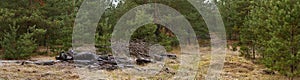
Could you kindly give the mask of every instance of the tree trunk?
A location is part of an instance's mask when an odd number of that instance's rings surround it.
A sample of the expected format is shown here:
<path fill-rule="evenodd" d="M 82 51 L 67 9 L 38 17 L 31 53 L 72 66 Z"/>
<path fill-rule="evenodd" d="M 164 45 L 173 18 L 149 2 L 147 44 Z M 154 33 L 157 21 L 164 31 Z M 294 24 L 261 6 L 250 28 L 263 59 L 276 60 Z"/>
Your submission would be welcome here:
<path fill-rule="evenodd" d="M 156 38 L 157 43 L 159 40 L 160 31 L 161 25 L 157 24 L 156 24 L 157 28 L 155 32 Z"/>
<path fill-rule="evenodd" d="M 294 43 L 294 36 L 295 38 L 294 31 L 294 27 L 292 27 L 291 30 L 291 39 L 290 44 L 291 48 L 291 52 L 294 57 L 297 56 L 295 49 L 295 45 L 293 45 Z M 294 70 L 295 71 L 297 67 L 296 65 L 298 64 L 290 64 L 290 69 L 291 73 L 294 74 Z M 294 75 L 293 75 L 292 75 L 291 80 L 293 80 Z M 292 61 L 295 63 L 296 63 L 296 61 Z"/>
<path fill-rule="evenodd" d="M 252 53 L 253 57 L 254 60 L 256 58 L 255 54 L 256 56 L 255 48 L 254 50 L 255 45 L 253 45 L 252 51 L 253 55 Z"/>

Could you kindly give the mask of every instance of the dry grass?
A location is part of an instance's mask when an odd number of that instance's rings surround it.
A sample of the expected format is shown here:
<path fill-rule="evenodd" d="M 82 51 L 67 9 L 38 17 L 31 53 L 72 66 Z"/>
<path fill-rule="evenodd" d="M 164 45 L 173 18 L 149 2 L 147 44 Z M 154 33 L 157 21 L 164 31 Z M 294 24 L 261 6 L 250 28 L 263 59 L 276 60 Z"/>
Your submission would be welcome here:
<path fill-rule="evenodd" d="M 262 70 L 267 69 L 262 65 L 258 64 L 254 64 L 253 62 L 242 57 L 240 57 L 238 52 L 234 52 L 229 50 L 227 51 L 226 62 L 224 64 L 223 74 L 222 72 L 221 77 L 224 80 L 234 80 L 232 79 L 239 80 L 285 80 L 286 78 L 284 76 L 280 75 L 277 73 L 273 75 L 265 74 L 264 74 Z"/>
<path fill-rule="evenodd" d="M 85 80 L 90 79 L 98 79 L 121 80 L 133 80 L 131 79 L 139 80 L 143 80 L 147 79 L 154 80 L 167 80 L 174 76 L 173 75 L 165 72 L 161 72 L 151 77 L 144 77 L 137 75 L 130 74 L 121 70 L 110 71 L 100 70 L 92 70 L 84 68 L 76 68 L 70 64 L 60 64 L 49 66 L 28 65 L 12 64 L 5 64 L 0 67 L 0 78 L 7 79 L 17 80 L 22 79 L 43 80 L 47 79 L 56 80 L 68 80 L 66 79 L 74 80 L 81 79 Z M 286 80 L 287 78 L 278 74 L 272 75 L 263 74 L 262 71 L 265 67 L 261 65 L 256 64 L 242 57 L 239 57 L 239 52 L 234 52 L 227 50 L 226 61 L 224 64 L 223 72 L 221 74 L 220 80 Z M 206 74 L 210 63 L 210 48 L 206 47 L 200 49 L 202 54 L 201 57 L 201 61 L 198 65 L 199 67 L 198 69 L 197 80 L 202 80 Z M 169 67 L 171 71 L 176 71 L 180 66 L 175 62 L 177 61 L 167 60 L 165 66 Z M 34 60 L 46 60 L 50 59 L 52 60 L 55 58 L 47 57 L 40 56 L 31 59 Z M 175 50 L 171 52 L 178 55 L 181 50 Z"/>
<path fill-rule="evenodd" d="M 1 66 L 0 67 L 0 78 L 12 80 L 28 79 L 33 80 L 63 80 L 61 79 L 68 80 L 74 80 L 79 79 L 79 75 L 77 75 L 72 69 L 75 67 L 67 66 L 45 66 L 29 65 L 11 64 L 5 64 Z"/>
<path fill-rule="evenodd" d="M 229 50 L 227 50 L 226 57 L 223 69 L 223 72 L 221 72 L 220 79 L 221 80 L 286 80 L 287 78 L 277 73 L 273 75 L 264 74 L 262 71 L 262 70 L 266 69 L 263 65 L 255 64 L 252 62 L 242 57 L 240 57 L 238 52 L 234 52 Z M 210 58 L 210 52 L 209 48 L 201 48 L 202 53 L 206 53 L 201 57 L 201 61 L 199 64 L 199 68 L 198 73 L 197 80 L 203 80 L 205 76 L 207 73 L 211 59 Z"/>

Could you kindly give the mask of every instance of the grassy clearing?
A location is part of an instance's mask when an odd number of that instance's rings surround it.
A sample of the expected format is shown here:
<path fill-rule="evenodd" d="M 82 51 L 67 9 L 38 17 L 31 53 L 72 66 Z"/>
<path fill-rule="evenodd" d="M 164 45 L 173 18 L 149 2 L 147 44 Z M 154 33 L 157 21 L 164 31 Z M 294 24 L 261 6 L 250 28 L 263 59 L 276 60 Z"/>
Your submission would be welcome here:
<path fill-rule="evenodd" d="M 111 71 L 97 70 L 92 70 L 81 68 L 75 68 L 73 65 L 69 64 L 59 64 L 51 66 L 26 65 L 14 64 L 5 64 L 0 67 L 0 78 L 7 79 L 29 79 L 68 79 L 72 80 L 81 79 L 98 79 L 121 80 L 133 80 L 131 79 L 140 80 L 144 80 L 148 79 L 153 80 L 167 80 L 172 78 L 173 74 L 168 73 L 164 71 L 162 71 L 155 75 L 151 77 L 144 77 L 137 75 L 130 74 L 124 71 L 120 70 Z M 237 52 L 233 52 L 228 50 L 227 52 L 226 61 L 224 64 L 223 72 L 221 74 L 221 79 L 219 80 L 275 80 L 273 79 L 279 80 L 283 80 L 288 79 L 283 76 L 282 76 L 277 73 L 273 75 L 269 75 L 262 73 L 262 69 L 266 69 L 264 66 L 256 64 L 242 57 L 239 57 L 239 53 Z M 197 80 L 202 80 L 205 76 L 210 63 L 210 48 L 201 48 L 201 53 L 205 53 L 201 55 L 201 61 L 198 65 L 198 70 L 197 77 L 196 75 Z M 171 72 L 175 72 L 179 69 L 179 65 L 175 61 L 171 60 L 167 60 L 165 66 L 169 67 Z M 55 59 L 51 57 L 37 56 L 39 57 L 32 58 L 32 60 L 51 60 Z M 177 54 L 181 51 L 180 50 L 176 50 L 171 52 Z"/>

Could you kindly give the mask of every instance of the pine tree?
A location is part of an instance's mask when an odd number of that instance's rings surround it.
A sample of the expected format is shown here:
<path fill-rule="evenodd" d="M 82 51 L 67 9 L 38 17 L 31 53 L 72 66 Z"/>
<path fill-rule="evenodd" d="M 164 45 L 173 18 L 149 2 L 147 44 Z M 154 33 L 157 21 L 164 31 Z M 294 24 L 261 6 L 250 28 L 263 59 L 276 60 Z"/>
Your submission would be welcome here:
<path fill-rule="evenodd" d="M 30 33 L 28 32 L 23 34 L 19 36 L 17 34 L 18 31 L 20 26 L 16 26 L 16 24 L 10 26 L 10 32 L 7 31 L 5 32 L 3 40 L 1 41 L 1 45 L 4 50 L 4 53 L 3 58 L 6 59 L 26 59 L 30 58 L 30 57 L 36 49 L 37 47 L 36 40 L 32 37 L 37 34 L 33 34 L 38 32 L 34 31 L 32 32 L 34 33 Z"/>
<path fill-rule="evenodd" d="M 299 66 L 300 59 L 299 58 L 299 49 L 300 49 L 298 45 L 300 40 L 299 37 L 299 24 L 296 22 L 300 20 L 298 19 L 297 18 L 299 13 L 298 11 L 300 6 L 299 5 L 300 1 L 288 0 L 270 0 L 266 1 L 262 1 L 256 2 L 257 4 L 253 5 L 255 9 L 251 11 L 251 15 L 250 13 L 247 23 L 248 27 L 244 30 L 254 34 L 244 34 L 247 35 L 251 35 L 255 37 L 253 38 L 245 38 L 250 40 L 251 41 L 244 41 L 246 42 L 250 42 L 254 40 L 256 47 L 254 50 L 262 54 L 262 63 L 266 65 L 268 67 L 274 70 L 278 71 L 282 74 L 285 75 L 291 79 L 299 74 L 300 69 Z M 245 45 L 252 46 L 248 44 L 247 44 Z"/>
<path fill-rule="evenodd" d="M 241 30 L 240 30 L 243 26 L 246 20 L 246 16 L 250 13 L 252 3 L 250 3 L 256 1 L 241 0 L 237 1 L 233 0 L 221 0 L 217 2 L 218 4 L 219 9 L 223 18 L 225 25 L 227 36 L 229 40 L 238 40 L 240 35 Z"/>

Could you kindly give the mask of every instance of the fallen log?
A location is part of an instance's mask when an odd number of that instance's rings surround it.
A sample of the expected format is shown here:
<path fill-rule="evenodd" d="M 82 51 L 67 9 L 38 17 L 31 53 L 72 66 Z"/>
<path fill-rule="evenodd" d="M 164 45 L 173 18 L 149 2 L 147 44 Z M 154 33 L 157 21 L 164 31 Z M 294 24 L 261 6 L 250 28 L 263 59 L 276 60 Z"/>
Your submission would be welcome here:
<path fill-rule="evenodd" d="M 136 64 L 141 65 L 147 64 L 153 62 L 151 60 L 147 59 L 138 58 L 137 60 L 136 58 Z"/>
<path fill-rule="evenodd" d="M 0 63 L 21 63 L 27 60 L 0 60 Z M 27 61 L 28 61 L 28 60 Z"/>
<path fill-rule="evenodd" d="M 36 61 L 38 62 L 34 62 L 34 64 L 39 65 L 53 65 L 58 62 L 60 61 Z"/>
<path fill-rule="evenodd" d="M 22 65 L 29 64 L 43 65 L 54 65 L 54 64 L 62 61 L 58 60 L 53 61 L 55 60 L 43 61 L 37 61 L 23 60 L 0 60 L 1 65 L 3 63 L 14 63 Z"/>

